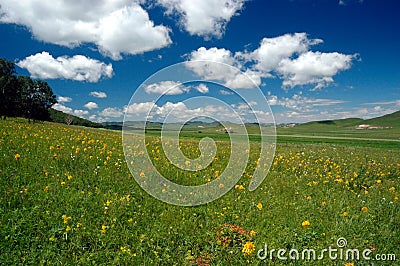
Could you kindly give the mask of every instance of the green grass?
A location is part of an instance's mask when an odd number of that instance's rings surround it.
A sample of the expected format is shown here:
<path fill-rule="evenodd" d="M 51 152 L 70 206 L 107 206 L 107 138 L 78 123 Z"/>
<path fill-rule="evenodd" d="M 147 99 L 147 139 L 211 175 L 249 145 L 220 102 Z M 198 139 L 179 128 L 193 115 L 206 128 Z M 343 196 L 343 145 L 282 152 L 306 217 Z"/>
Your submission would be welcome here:
<path fill-rule="evenodd" d="M 262 247 L 292 249 L 313 248 L 317 250 L 335 246 L 338 237 L 346 237 L 349 248 L 373 249 L 372 255 L 393 253 L 400 257 L 400 208 L 398 200 L 400 188 L 400 156 L 393 144 L 383 147 L 350 146 L 337 140 L 330 143 L 309 144 L 303 139 L 278 144 L 273 164 L 263 184 L 255 191 L 249 192 L 247 188 L 258 159 L 256 153 L 259 144 L 255 141 L 251 143 L 250 158 L 246 171 L 236 187 L 221 198 L 209 204 L 196 207 L 179 207 L 166 204 L 151 197 L 138 186 L 128 170 L 121 145 L 121 132 L 45 123 L 28 124 L 23 118 L 0 121 L 0 265 L 48 265 L 195 265 L 201 261 L 214 265 L 341 265 L 352 262 L 356 265 L 369 265 L 366 261 L 325 260 L 321 261 L 259 261 L 255 255 Z M 200 184 L 215 179 L 227 163 L 229 145 L 224 145 L 225 138 L 219 139 L 217 159 L 199 175 L 197 171 L 171 176 L 171 167 L 162 152 L 157 137 L 148 137 L 147 150 L 152 158 L 158 157 L 156 166 L 172 180 L 186 184 Z M 188 137 L 181 140 L 183 152 L 192 158 L 198 153 L 198 140 Z M 245 242 L 254 242 L 256 252 L 249 256 L 242 253 Z M 395 265 L 396 262 L 379 262 L 379 265 Z M 225 224 L 237 225 L 241 230 L 233 229 Z M 310 221 L 310 226 L 302 226 L 303 221 Z M 368 208 L 366 212 L 360 211 L 364 207 Z M 252 230 L 257 233 L 249 235 Z"/>

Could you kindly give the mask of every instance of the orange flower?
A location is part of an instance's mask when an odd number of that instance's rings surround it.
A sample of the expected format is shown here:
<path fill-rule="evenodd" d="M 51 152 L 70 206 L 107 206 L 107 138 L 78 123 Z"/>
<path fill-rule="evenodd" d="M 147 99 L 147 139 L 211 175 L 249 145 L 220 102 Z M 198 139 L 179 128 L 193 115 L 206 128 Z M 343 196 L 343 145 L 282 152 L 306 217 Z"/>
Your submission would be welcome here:
<path fill-rule="evenodd" d="M 21 155 L 17 153 L 18 154 L 14 154 L 16 155 L 14 156 L 16 160 L 19 160 L 21 156 Z"/>

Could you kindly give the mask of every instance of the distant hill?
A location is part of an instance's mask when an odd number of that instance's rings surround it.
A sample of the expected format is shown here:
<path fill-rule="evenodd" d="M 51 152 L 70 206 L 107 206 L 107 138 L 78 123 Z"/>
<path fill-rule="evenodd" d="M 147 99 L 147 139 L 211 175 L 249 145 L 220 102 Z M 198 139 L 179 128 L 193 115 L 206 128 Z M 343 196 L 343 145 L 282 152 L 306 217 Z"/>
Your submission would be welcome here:
<path fill-rule="evenodd" d="M 385 127 L 386 126 L 390 126 L 398 128 L 400 127 L 400 111 L 399 111 L 379 117 L 370 119 L 364 121 L 364 123 L 368 124 L 372 126 L 381 126 Z"/>
<path fill-rule="evenodd" d="M 64 124 L 68 124 L 70 121 L 69 125 L 77 125 L 81 126 L 99 128 L 104 128 L 101 124 L 90 121 L 73 115 L 67 114 L 57 110 L 50 108 L 50 120 L 53 122 Z"/>
<path fill-rule="evenodd" d="M 378 117 L 370 119 L 351 118 L 335 120 L 328 120 L 308 122 L 295 126 L 295 128 L 300 129 L 311 129 L 315 130 L 322 129 L 337 129 L 354 128 L 362 124 L 373 126 L 384 127 L 400 128 L 400 111 L 397 112 Z"/>

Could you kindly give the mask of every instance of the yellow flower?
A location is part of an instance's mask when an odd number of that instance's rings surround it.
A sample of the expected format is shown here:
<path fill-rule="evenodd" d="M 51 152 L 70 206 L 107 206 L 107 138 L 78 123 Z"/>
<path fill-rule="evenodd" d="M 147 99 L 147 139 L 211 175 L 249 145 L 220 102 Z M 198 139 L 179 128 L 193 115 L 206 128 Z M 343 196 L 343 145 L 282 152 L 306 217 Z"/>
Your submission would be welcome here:
<path fill-rule="evenodd" d="M 364 206 L 364 207 L 361 208 L 361 211 L 365 213 L 368 212 L 368 208 Z"/>
<path fill-rule="evenodd" d="M 343 212 L 343 216 L 347 217 L 348 216 L 348 212 Z"/>
<path fill-rule="evenodd" d="M 398 197 L 396 195 L 394 198 L 394 202 L 397 202 L 398 201 Z"/>
<path fill-rule="evenodd" d="M 311 200 L 311 196 L 309 196 L 311 195 L 307 196 L 307 200 Z"/>
<path fill-rule="evenodd" d="M 324 201 L 320 204 L 323 206 L 326 206 L 326 201 Z"/>
<path fill-rule="evenodd" d="M 364 191 L 365 195 L 368 195 L 369 194 L 368 190 L 366 190 Z"/>
<path fill-rule="evenodd" d="M 262 210 L 263 206 L 262 203 L 258 203 L 257 206 L 258 209 L 261 210 Z"/>
<path fill-rule="evenodd" d="M 105 233 L 107 228 L 107 226 L 103 225 L 102 225 L 101 229 L 102 227 L 101 232 L 104 233 Z"/>
<path fill-rule="evenodd" d="M 310 226 L 310 222 L 307 220 L 306 220 L 302 222 L 302 226 L 305 227 L 306 227 Z"/>
<path fill-rule="evenodd" d="M 63 186 L 67 183 L 64 181 L 62 181 L 61 184 Z"/>
<path fill-rule="evenodd" d="M 53 236 L 49 238 L 49 241 L 55 241 L 55 238 Z"/>
<path fill-rule="evenodd" d="M 251 237 L 255 236 L 256 235 L 256 231 L 252 230 L 251 230 L 249 234 Z"/>
<path fill-rule="evenodd" d="M 140 177 L 143 177 L 141 178 L 145 177 L 145 173 L 143 171 L 140 173 Z"/>
<path fill-rule="evenodd" d="M 383 182 L 380 180 L 381 179 L 377 180 L 376 181 L 377 184 L 381 184 Z"/>
<path fill-rule="evenodd" d="M 235 189 L 242 190 L 244 190 L 245 189 L 243 185 L 235 185 Z"/>
<path fill-rule="evenodd" d="M 50 186 L 45 186 L 44 190 L 47 191 L 48 191 L 49 187 Z"/>
<path fill-rule="evenodd" d="M 346 266 L 354 266 L 354 263 L 350 262 L 349 262 L 344 265 Z"/>
<path fill-rule="evenodd" d="M 67 178 L 68 180 L 72 180 L 70 179 L 74 178 L 70 175 L 68 175 Z"/>
<path fill-rule="evenodd" d="M 396 192 L 395 191 L 395 187 L 392 187 L 388 190 L 392 193 Z"/>
<path fill-rule="evenodd" d="M 254 253 L 255 249 L 255 245 L 251 242 L 246 242 L 246 243 L 243 247 L 242 251 L 244 255 L 246 255 L 250 256 Z"/>
<path fill-rule="evenodd" d="M 15 154 L 15 156 L 14 156 L 16 160 L 19 160 L 21 156 L 20 154 Z"/>
<path fill-rule="evenodd" d="M 185 164 L 186 166 L 190 166 L 191 162 L 190 161 L 186 161 Z"/>
<path fill-rule="evenodd" d="M 69 226 L 66 227 L 66 232 L 69 232 L 71 229 L 71 227 Z"/>

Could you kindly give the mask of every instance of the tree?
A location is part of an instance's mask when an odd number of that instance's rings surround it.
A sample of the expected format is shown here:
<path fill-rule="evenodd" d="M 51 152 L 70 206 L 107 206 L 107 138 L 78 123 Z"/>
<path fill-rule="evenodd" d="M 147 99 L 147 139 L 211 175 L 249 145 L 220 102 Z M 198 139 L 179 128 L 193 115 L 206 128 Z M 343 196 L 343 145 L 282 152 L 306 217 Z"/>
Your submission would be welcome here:
<path fill-rule="evenodd" d="M 19 114 L 29 119 L 42 120 L 49 120 L 49 108 L 57 102 L 56 97 L 53 92 L 48 83 L 40 80 L 32 80 L 31 78 L 23 76 L 19 76 L 18 79 L 19 98 L 21 110 Z"/>
<path fill-rule="evenodd" d="M 14 113 L 14 108 L 17 97 L 17 91 L 15 90 L 16 80 L 15 71 L 15 67 L 14 63 L 6 60 L 0 57 L 0 117 L 5 119 L 7 115 L 10 116 L 16 115 Z"/>

